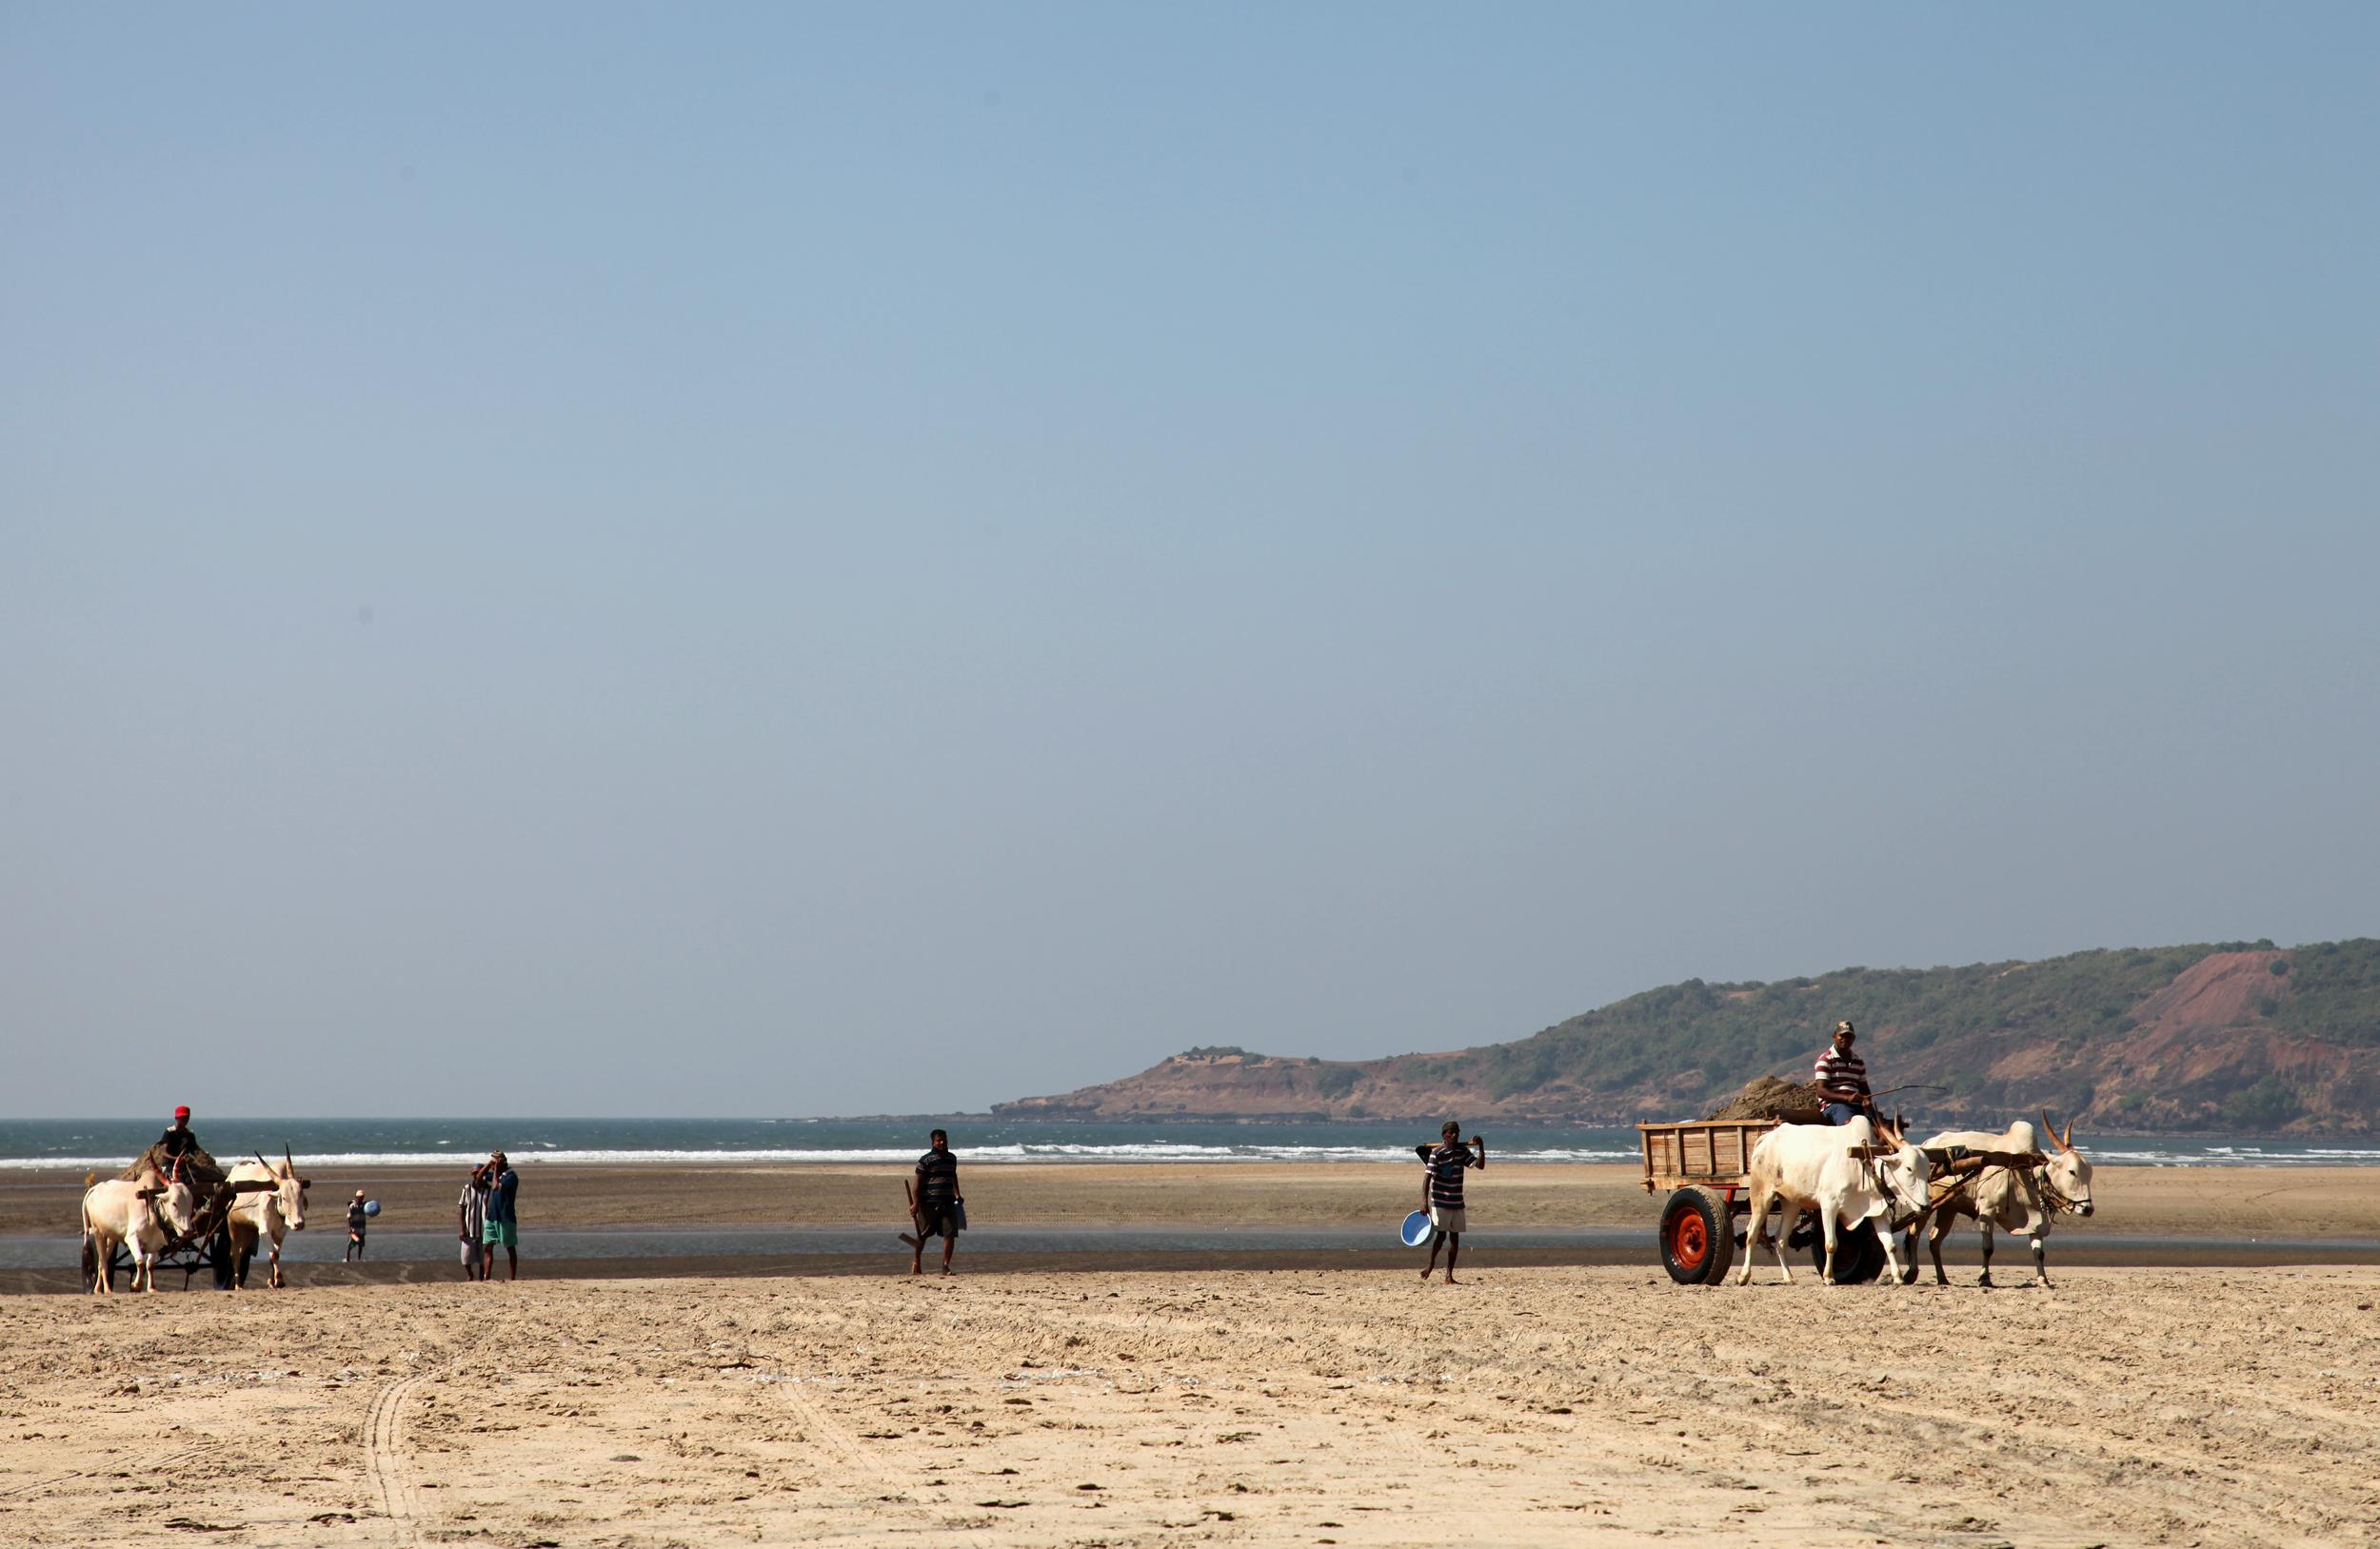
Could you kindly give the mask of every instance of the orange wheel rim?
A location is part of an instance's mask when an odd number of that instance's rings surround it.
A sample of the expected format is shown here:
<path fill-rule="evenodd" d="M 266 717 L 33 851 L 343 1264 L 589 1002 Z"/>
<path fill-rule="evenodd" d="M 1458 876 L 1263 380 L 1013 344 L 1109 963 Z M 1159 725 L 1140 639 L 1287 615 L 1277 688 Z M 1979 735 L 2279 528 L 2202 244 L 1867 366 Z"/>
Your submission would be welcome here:
<path fill-rule="evenodd" d="M 1675 1257 L 1681 1265 L 1688 1268 L 1699 1267 L 1708 1254 L 1709 1242 L 1704 1223 L 1698 1215 L 1689 1212 L 1678 1221 L 1674 1232 Z"/>

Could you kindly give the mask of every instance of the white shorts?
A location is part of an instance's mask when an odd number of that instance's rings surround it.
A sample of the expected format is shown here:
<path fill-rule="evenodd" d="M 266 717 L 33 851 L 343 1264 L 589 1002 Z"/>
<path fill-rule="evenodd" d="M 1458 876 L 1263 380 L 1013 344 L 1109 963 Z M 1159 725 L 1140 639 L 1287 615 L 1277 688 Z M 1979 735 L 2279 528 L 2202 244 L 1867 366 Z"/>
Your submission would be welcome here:
<path fill-rule="evenodd" d="M 1465 1231 L 1466 1210 L 1460 1207 L 1448 1207 L 1433 1204 L 1429 1210 L 1429 1220 L 1436 1230 L 1450 1234 L 1458 1234 Z"/>

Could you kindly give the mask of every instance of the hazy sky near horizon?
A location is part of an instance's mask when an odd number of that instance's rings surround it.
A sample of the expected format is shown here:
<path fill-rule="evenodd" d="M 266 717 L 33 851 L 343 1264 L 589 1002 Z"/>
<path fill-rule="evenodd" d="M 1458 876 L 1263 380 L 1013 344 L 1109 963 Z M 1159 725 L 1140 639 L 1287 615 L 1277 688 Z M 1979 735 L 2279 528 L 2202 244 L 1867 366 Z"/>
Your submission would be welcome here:
<path fill-rule="evenodd" d="M 0 985 L 1 1113 L 803 1113 L 955 1111 L 1125 1074 L 1199 1043 L 1355 1058 L 1504 1040 L 1657 983 L 2049 955 L 2095 945 L 2380 934 L 2380 10 L 2114 6 L 2031 12 L 1548 7 L 472 8 L 0 10 Z"/>

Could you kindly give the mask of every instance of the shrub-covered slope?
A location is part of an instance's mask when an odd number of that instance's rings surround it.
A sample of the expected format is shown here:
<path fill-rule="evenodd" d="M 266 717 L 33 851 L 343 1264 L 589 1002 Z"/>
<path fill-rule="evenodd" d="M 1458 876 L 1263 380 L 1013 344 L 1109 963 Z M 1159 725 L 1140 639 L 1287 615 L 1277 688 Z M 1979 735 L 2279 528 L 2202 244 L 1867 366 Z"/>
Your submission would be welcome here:
<path fill-rule="evenodd" d="M 1321 1117 L 1617 1121 L 1695 1117 L 1760 1073 L 1802 1077 L 1837 1019 L 1854 1021 L 1877 1087 L 1910 1086 L 1894 1102 L 1929 1121 L 1999 1122 L 2043 1105 L 2092 1123 L 2148 1129 L 2230 1129 L 2369 1133 L 2380 1127 L 2380 941 L 2360 940 L 2283 949 L 2266 943 L 2092 951 L 2048 961 L 1915 969 L 1854 969 L 1768 983 L 1683 983 L 1646 992 L 1509 1043 L 1356 1062 L 1265 1056 L 1228 1046 L 1192 1050 L 1120 1082 L 997 1106 L 1002 1114 L 1096 1118 Z"/>

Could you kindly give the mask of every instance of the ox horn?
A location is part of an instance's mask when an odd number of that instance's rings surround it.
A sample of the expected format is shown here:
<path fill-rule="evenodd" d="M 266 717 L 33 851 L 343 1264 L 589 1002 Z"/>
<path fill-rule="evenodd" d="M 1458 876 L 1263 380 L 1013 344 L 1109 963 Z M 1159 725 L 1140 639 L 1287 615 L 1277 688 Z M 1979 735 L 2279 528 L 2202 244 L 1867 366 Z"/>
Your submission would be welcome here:
<path fill-rule="evenodd" d="M 2069 1119 L 2060 1137 L 2059 1143 L 2063 1150 L 2071 1152 L 2074 1149 L 2072 1142 L 2072 1133 L 2073 1125 L 2073 1119 Z"/>
<path fill-rule="evenodd" d="M 285 1162 L 287 1173 L 294 1174 L 294 1163 L 288 1143 L 285 1140 Z"/>
<path fill-rule="evenodd" d="M 258 1165 L 269 1173 L 274 1171 L 268 1162 L 262 1157 L 261 1153 L 251 1153 Z"/>
<path fill-rule="evenodd" d="M 2045 1107 L 2039 1110 L 2044 1128 L 2050 1141 L 2061 1150 L 2066 1148 L 2065 1142 L 2060 1139 L 2056 1124 L 2050 1117 Z"/>

